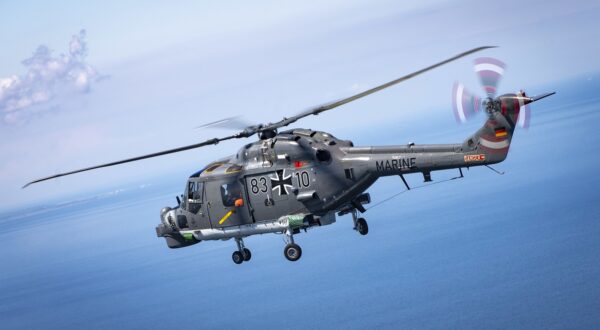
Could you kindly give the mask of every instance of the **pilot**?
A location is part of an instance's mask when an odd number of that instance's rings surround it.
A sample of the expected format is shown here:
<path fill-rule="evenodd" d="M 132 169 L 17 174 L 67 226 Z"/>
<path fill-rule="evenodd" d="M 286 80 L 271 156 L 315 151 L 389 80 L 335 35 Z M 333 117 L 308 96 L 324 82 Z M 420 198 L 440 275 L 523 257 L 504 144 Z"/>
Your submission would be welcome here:
<path fill-rule="evenodd" d="M 237 200 L 242 198 L 242 193 L 239 184 L 230 184 L 226 186 L 226 191 L 224 191 L 224 197 L 225 206 L 234 206 Z"/>

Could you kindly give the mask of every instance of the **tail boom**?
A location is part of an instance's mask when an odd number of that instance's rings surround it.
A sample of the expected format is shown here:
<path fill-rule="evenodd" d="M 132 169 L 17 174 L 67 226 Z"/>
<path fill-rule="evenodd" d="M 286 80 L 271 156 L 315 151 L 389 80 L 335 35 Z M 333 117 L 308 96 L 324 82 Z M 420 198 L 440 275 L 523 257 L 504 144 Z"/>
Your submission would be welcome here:
<path fill-rule="evenodd" d="M 502 111 L 490 113 L 487 121 L 477 132 L 469 137 L 461 144 L 436 144 L 418 145 L 412 144 L 396 146 L 347 147 L 342 149 L 346 155 L 345 159 L 349 162 L 359 162 L 366 171 L 377 176 L 385 176 L 405 174 L 420 172 L 425 173 L 440 170 L 487 165 L 498 163 L 506 159 L 509 150 L 518 116 L 519 104 L 509 106 L 502 104 Z"/>
<path fill-rule="evenodd" d="M 464 144 L 424 145 L 415 145 L 412 144 L 403 146 L 388 146 L 354 147 L 345 148 L 346 156 L 346 161 L 355 163 L 358 161 L 362 163 L 367 172 L 378 177 L 422 172 L 427 173 L 433 171 L 476 166 L 491 164 L 498 162 L 497 158 L 488 156 L 488 154 L 476 148 L 472 150 L 465 150 Z"/>

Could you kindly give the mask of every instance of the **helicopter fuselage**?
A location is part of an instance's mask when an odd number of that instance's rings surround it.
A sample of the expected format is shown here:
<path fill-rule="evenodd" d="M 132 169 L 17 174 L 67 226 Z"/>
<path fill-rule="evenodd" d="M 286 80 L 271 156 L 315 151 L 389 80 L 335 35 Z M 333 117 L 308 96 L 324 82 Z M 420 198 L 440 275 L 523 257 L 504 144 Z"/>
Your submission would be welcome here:
<path fill-rule="evenodd" d="M 381 176 L 400 175 L 421 172 L 426 182 L 431 180 L 431 171 L 491 164 L 505 160 L 513 130 L 501 139 L 493 138 L 491 147 L 482 145 L 485 136 L 494 136 L 494 127 L 513 127 L 511 123 L 506 122 L 509 118 L 499 114 L 496 118 L 489 120 L 481 130 L 461 144 L 445 144 L 355 147 L 351 141 L 338 139 L 329 133 L 304 129 L 295 129 L 279 133 L 273 137 L 247 144 L 234 155 L 214 162 L 190 176 L 178 207 L 161 209 L 161 223 L 157 228 L 158 236 L 166 238 L 169 247 L 176 248 L 190 245 L 206 240 L 240 238 L 257 234 L 292 231 L 331 224 L 335 221 L 337 212 L 348 213 L 370 202 L 370 197 L 364 192 Z"/>

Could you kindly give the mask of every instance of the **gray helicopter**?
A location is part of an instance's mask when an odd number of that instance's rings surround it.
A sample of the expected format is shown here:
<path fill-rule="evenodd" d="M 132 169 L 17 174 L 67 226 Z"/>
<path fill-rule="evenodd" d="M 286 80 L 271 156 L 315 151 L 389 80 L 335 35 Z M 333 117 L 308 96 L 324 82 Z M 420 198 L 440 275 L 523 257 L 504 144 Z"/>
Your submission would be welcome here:
<path fill-rule="evenodd" d="M 370 203 L 370 197 L 366 190 L 382 176 L 399 176 L 409 190 L 404 175 L 421 172 L 425 182 L 431 182 L 431 171 L 458 169 L 462 178 L 462 168 L 495 164 L 505 160 L 521 112 L 525 112 L 528 104 L 553 94 L 549 93 L 529 98 L 522 92 L 495 97 L 497 83 L 504 70 L 504 64 L 491 58 L 476 59 L 476 69 L 488 95 L 486 99 L 480 99 L 467 92 L 462 85 L 455 85 L 453 102 L 455 115 L 460 122 L 471 118 L 482 108 L 488 117 L 481 128 L 462 143 L 355 147 L 351 141 L 339 139 L 329 133 L 304 129 L 279 130 L 305 117 L 322 113 L 404 81 L 460 58 L 493 47 L 487 46 L 470 50 L 400 78 L 349 97 L 319 106 L 274 123 L 252 125 L 235 134 L 186 146 L 55 175 L 35 180 L 26 185 L 77 173 L 174 153 L 216 144 L 224 140 L 247 138 L 257 135 L 258 140 L 245 145 L 234 155 L 215 161 L 190 176 L 176 207 L 165 207 L 160 212 L 161 223 L 156 227 L 157 236 L 165 238 L 169 248 L 187 247 L 203 241 L 235 239 L 237 250 L 233 252 L 232 259 L 237 264 L 251 260 L 251 252 L 244 244 L 244 238 L 253 235 L 271 233 L 283 234 L 287 244 L 284 249 L 284 257 L 291 261 L 299 261 L 303 250 L 294 242 L 294 235 L 312 228 L 329 225 L 336 221 L 336 215 L 351 214 L 355 230 L 363 236 L 369 232 L 367 221 L 360 215 L 366 211 L 365 205 Z"/>

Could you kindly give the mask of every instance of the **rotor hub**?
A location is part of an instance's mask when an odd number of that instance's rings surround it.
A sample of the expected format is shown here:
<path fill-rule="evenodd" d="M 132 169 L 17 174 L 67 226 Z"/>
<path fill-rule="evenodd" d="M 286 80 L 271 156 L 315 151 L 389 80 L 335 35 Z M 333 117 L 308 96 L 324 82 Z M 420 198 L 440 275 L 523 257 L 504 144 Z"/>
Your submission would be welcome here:
<path fill-rule="evenodd" d="M 260 131 L 259 136 L 260 139 L 263 140 L 274 138 L 277 134 L 277 130 L 275 129 L 268 129 Z"/>

